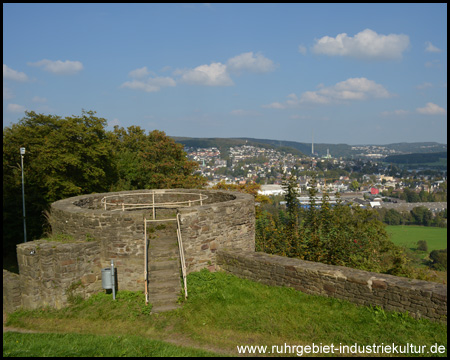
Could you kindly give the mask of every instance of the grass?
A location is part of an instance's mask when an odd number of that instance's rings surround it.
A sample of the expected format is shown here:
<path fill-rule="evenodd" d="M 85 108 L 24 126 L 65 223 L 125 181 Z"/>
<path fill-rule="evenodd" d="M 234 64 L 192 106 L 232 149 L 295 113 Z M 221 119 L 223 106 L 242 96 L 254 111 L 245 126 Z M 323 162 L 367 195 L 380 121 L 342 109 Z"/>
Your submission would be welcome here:
<path fill-rule="evenodd" d="M 414 319 L 406 314 L 385 311 L 377 307 L 361 307 L 342 300 L 305 294 L 290 288 L 272 287 L 219 272 L 213 273 L 204 270 L 188 276 L 189 297 L 181 309 L 161 314 L 149 314 L 142 305 L 142 294 L 129 292 L 113 301 L 112 296 L 102 293 L 61 310 L 45 309 L 30 311 L 19 311 L 9 316 L 8 325 L 48 332 L 66 334 L 70 333 L 103 335 L 130 338 L 130 349 L 133 340 L 159 340 L 236 356 L 238 345 L 285 345 L 339 344 L 354 345 L 391 344 L 404 345 L 408 344 L 432 346 L 436 344 L 447 346 L 447 324 Z M 106 348 L 102 353 L 106 356 L 119 356 Z M 74 341 L 66 341 L 67 351 L 76 351 L 71 346 Z M 127 343 L 121 343 L 120 351 L 130 351 Z M 131 355 L 127 353 L 123 356 L 145 356 L 140 354 Z M 102 341 L 93 337 L 89 341 Z M 35 334 L 24 334 L 30 338 Z"/>
<path fill-rule="evenodd" d="M 152 340 L 137 336 L 108 336 L 96 335 L 70 334 L 27 334 L 8 332 L 3 334 L 3 357 L 97 357 L 101 356 L 116 357 L 207 357 L 217 356 L 217 354 L 201 350 L 177 346 L 160 341 Z"/>
<path fill-rule="evenodd" d="M 391 236 L 392 243 L 405 248 L 411 261 L 410 264 L 422 275 L 419 278 L 430 281 L 447 284 L 447 271 L 431 270 L 427 264 L 429 261 L 429 255 L 431 251 L 447 248 L 447 228 L 429 227 L 410 225 L 406 226 L 386 226 L 387 231 Z M 421 240 L 425 240 L 429 251 L 424 251 L 418 250 L 418 242 Z"/>
<path fill-rule="evenodd" d="M 389 234 L 391 234 L 391 240 L 397 245 L 403 246 L 412 250 L 417 250 L 417 242 L 420 240 L 426 240 L 428 245 L 428 251 L 443 249 L 447 248 L 447 228 L 416 226 L 411 225 L 407 226 L 387 226 L 386 229 Z"/>

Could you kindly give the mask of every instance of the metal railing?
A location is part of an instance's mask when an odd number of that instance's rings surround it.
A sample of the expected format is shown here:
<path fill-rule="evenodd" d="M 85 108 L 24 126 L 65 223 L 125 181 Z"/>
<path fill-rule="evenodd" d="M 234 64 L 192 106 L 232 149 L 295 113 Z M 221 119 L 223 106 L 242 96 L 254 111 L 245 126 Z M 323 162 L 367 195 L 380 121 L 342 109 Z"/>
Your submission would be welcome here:
<path fill-rule="evenodd" d="M 202 206 L 204 201 L 209 197 L 205 195 L 198 193 L 174 192 L 162 192 L 152 191 L 152 192 L 115 195 L 106 196 L 101 199 L 101 205 L 105 208 L 103 209 L 108 211 L 108 206 L 116 208 L 109 209 L 111 211 L 120 211 L 153 208 L 153 219 L 155 219 L 155 208 L 168 208 L 187 207 L 194 206 L 198 203 Z M 179 201 L 165 202 L 161 202 L 155 203 L 155 194 L 182 195 L 191 195 L 198 196 L 198 199 Z M 122 201 L 115 200 L 111 201 L 106 200 L 109 198 L 121 198 L 135 196 L 148 196 L 151 195 L 152 199 L 152 203 L 140 203 L 136 204 L 132 203 L 125 203 L 122 199 Z"/>
<path fill-rule="evenodd" d="M 177 236 L 181 267 L 185 294 L 185 300 L 188 296 L 187 289 L 186 266 L 184 254 L 184 250 L 182 242 L 180 220 L 179 215 L 181 214 L 177 213 L 176 218 L 160 219 L 154 219 L 148 220 L 144 218 L 144 236 L 145 262 L 144 271 L 145 293 L 145 300 L 147 305 L 149 301 L 148 282 L 148 253 L 147 226 L 147 222 L 173 221 L 177 221 Z"/>
<path fill-rule="evenodd" d="M 182 270 L 185 294 L 185 300 L 188 296 L 187 289 L 187 282 L 186 275 L 187 277 L 186 270 L 186 265 L 184 255 L 184 251 L 181 234 L 180 218 L 180 214 L 178 212 L 176 217 L 177 223 L 177 233 L 180 256 L 180 259 Z"/>

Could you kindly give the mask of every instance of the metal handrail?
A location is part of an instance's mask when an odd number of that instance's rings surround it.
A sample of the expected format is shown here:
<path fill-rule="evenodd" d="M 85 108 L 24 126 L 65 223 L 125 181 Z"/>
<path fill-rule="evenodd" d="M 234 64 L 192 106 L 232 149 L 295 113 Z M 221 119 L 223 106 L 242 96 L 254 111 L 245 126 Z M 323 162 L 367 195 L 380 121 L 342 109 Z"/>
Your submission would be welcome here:
<path fill-rule="evenodd" d="M 185 294 L 185 300 L 188 296 L 187 289 L 186 267 L 184 255 L 184 251 L 182 242 L 181 231 L 180 221 L 179 217 L 180 215 L 178 212 L 176 217 L 177 221 L 177 232 L 179 249 L 180 255 L 180 259 L 182 270 Z"/>
<path fill-rule="evenodd" d="M 144 218 L 144 245 L 145 259 L 144 272 L 145 294 L 145 301 L 147 306 L 149 301 L 148 284 L 148 255 L 147 226 L 147 222 L 170 221 L 177 221 L 177 235 L 181 266 L 184 286 L 185 298 L 186 299 L 188 295 L 187 290 L 187 279 L 186 266 L 184 254 L 184 250 L 182 242 L 181 232 L 180 217 L 179 219 L 180 214 L 178 212 L 175 219 L 171 218 L 165 219 L 158 219 L 148 220 Z"/>
<path fill-rule="evenodd" d="M 103 205 L 105 210 L 107 210 L 107 206 L 120 206 L 120 209 L 110 209 L 110 211 L 120 211 L 150 208 L 153 208 L 153 213 L 155 208 L 167 208 L 188 207 L 193 206 L 196 202 L 200 202 L 200 206 L 203 206 L 203 201 L 209 197 L 203 194 L 197 193 L 173 192 L 158 192 L 152 191 L 152 192 L 115 195 L 106 196 L 101 199 L 101 205 Z M 152 195 L 152 203 L 144 204 L 137 204 L 129 203 L 127 204 L 122 201 L 121 203 L 114 202 L 114 203 L 107 201 L 107 198 L 119 197 L 134 196 L 138 196 L 140 195 Z M 177 202 L 173 202 L 155 203 L 155 194 L 164 194 L 187 195 L 195 195 L 199 196 L 199 199 L 181 201 Z"/>

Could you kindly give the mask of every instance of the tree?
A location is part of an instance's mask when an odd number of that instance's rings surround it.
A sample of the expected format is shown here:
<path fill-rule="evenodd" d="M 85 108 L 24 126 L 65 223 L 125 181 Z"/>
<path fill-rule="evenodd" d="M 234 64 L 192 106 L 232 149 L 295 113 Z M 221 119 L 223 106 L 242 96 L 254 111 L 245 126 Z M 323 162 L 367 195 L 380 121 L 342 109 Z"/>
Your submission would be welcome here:
<path fill-rule="evenodd" d="M 431 224 L 433 215 L 431 211 L 425 207 L 423 206 L 419 206 L 417 207 L 416 207 L 411 210 L 411 214 L 414 220 L 415 224 L 420 225 L 428 226 Z"/>
<path fill-rule="evenodd" d="M 26 111 L 26 116 L 17 123 L 3 129 L 3 246 L 15 250 L 12 246 L 23 238 L 21 223 L 22 219 L 21 176 L 19 147 L 26 147 L 24 159 L 25 196 L 27 217 L 27 236 L 30 241 L 42 235 L 44 218 L 43 211 L 48 210 L 51 203 L 62 198 L 88 193 L 107 191 L 115 180 L 115 174 L 113 160 L 113 151 L 104 127 L 106 123 L 105 119 L 96 117 L 94 111 L 82 111 L 81 116 L 72 116 L 64 118 L 54 115 L 45 115 Z"/>
<path fill-rule="evenodd" d="M 298 211 L 300 205 L 298 199 L 297 199 L 299 195 L 298 190 L 298 186 L 296 177 L 291 175 L 288 178 L 284 173 L 282 183 L 282 187 L 285 192 L 284 198 L 286 203 L 287 212 L 291 222 L 291 226 L 297 223 Z"/>
<path fill-rule="evenodd" d="M 403 219 L 402 215 L 399 212 L 394 209 L 388 209 L 385 214 L 383 220 L 386 224 L 391 225 L 399 225 L 403 223 Z"/>
<path fill-rule="evenodd" d="M 198 163 L 188 159 L 183 149 L 183 145 L 177 143 L 172 139 L 166 136 L 164 132 L 155 130 L 146 135 L 144 130 L 137 126 L 131 126 L 126 130 L 116 126 L 111 136 L 115 149 L 115 158 L 118 176 L 118 180 L 115 189 L 120 190 L 168 188 L 200 188 L 206 185 L 207 179 L 202 176 L 194 174 L 198 167 Z"/>
<path fill-rule="evenodd" d="M 81 115 L 64 117 L 26 112 L 24 118 L 10 127 L 5 127 L 3 132 L 3 250 L 15 254 L 15 244 L 23 241 L 21 175 L 19 147 L 26 147 L 26 154 L 24 160 L 25 192 L 27 219 L 27 236 L 29 241 L 39 238 L 44 233 L 45 213 L 52 202 L 68 197 L 96 192 L 159 188 L 201 188 L 208 182 L 204 177 L 194 174 L 199 164 L 188 159 L 182 145 L 176 143 L 163 132 L 155 130 L 147 134 L 139 126 L 132 126 L 126 129 L 115 127 L 113 132 L 106 131 L 106 119 L 95 116 L 95 111 L 83 111 Z"/>
<path fill-rule="evenodd" d="M 359 190 L 360 186 L 359 182 L 355 180 L 353 181 L 352 181 L 349 187 L 350 187 L 350 190 L 355 191 Z"/>

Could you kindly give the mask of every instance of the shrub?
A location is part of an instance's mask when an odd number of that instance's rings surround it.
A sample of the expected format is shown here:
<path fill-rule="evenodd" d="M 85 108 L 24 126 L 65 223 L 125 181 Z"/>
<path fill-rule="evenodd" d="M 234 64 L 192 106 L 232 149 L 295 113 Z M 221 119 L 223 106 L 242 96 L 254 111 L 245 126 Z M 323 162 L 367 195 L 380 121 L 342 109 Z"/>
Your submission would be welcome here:
<path fill-rule="evenodd" d="M 419 240 L 417 243 L 417 250 L 421 251 L 428 252 L 428 248 L 427 241 L 425 240 Z"/>
<path fill-rule="evenodd" d="M 432 267 L 437 270 L 447 270 L 447 249 L 443 249 L 439 250 L 433 250 L 430 254 L 430 258 L 432 262 L 431 267 Z"/>

